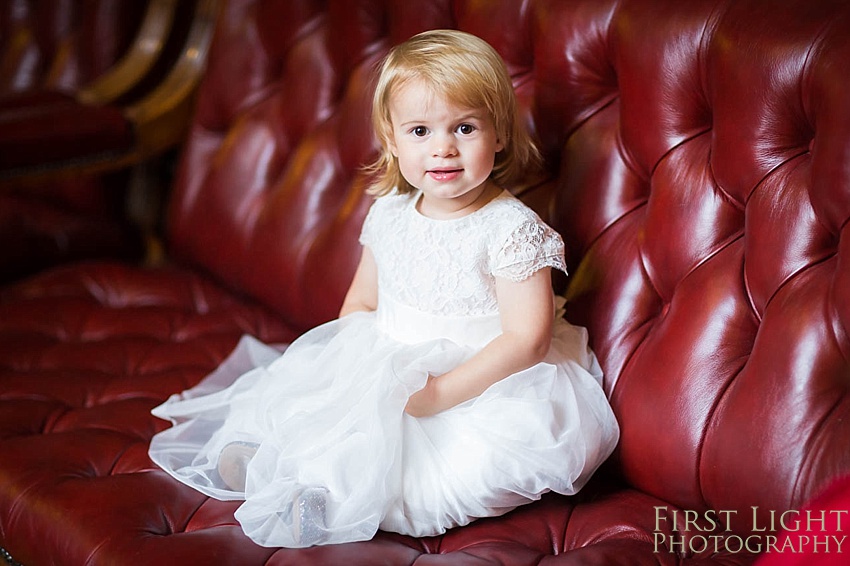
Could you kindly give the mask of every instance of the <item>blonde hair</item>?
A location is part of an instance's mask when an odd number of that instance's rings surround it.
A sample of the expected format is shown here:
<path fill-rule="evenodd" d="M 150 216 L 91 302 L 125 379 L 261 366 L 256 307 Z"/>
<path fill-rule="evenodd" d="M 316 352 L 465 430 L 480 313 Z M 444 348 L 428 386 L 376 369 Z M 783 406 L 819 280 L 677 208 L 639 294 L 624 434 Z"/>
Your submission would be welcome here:
<path fill-rule="evenodd" d="M 416 190 L 401 175 L 397 159 L 389 149 L 393 133 L 389 106 L 392 95 L 397 89 L 414 80 L 423 81 L 436 92 L 444 94 L 452 103 L 469 108 L 485 108 L 493 121 L 498 138 L 504 147 L 497 155 L 491 177 L 495 183 L 504 188 L 514 187 L 528 173 L 527 169 L 539 166 L 540 157 L 537 149 L 519 118 L 519 112 L 513 87 L 503 60 L 489 44 L 474 35 L 455 30 L 431 30 L 419 34 L 392 48 L 381 64 L 372 106 L 372 124 L 381 146 L 379 158 L 367 170 L 376 176 L 368 192 L 379 197 L 396 190 L 403 194 Z"/>

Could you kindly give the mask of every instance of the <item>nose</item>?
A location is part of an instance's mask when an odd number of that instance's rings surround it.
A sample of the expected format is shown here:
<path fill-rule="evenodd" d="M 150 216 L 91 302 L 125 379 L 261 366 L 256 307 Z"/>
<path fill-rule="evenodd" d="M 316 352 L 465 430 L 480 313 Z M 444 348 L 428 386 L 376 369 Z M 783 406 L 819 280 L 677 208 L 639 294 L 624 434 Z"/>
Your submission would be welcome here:
<path fill-rule="evenodd" d="M 432 139 L 432 152 L 434 157 L 450 157 L 456 155 L 457 151 L 454 136 L 446 133 L 434 135 Z"/>

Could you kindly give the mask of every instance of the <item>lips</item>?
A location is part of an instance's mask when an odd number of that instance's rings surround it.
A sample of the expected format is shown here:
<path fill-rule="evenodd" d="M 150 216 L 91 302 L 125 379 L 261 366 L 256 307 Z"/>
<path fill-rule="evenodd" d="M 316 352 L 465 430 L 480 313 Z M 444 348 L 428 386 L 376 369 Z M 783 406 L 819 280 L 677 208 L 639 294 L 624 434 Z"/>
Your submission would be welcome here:
<path fill-rule="evenodd" d="M 437 181 L 450 181 L 455 179 L 461 175 L 463 169 L 458 168 L 456 169 L 438 169 L 428 170 L 427 173 L 428 176 Z"/>

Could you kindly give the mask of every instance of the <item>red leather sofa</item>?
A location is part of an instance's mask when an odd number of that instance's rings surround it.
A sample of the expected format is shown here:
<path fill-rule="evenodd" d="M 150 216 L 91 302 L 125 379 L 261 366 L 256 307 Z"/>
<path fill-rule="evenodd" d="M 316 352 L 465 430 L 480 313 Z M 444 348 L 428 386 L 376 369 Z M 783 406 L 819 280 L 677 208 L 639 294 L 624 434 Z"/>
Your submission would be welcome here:
<path fill-rule="evenodd" d="M 801 507 L 850 469 L 850 222 L 850 3 L 832 0 L 433 0 L 229 0 L 219 22 L 196 112 L 171 195 L 167 227 L 172 265 L 150 270 L 116 262 L 65 265 L 0 290 L 0 543 L 7 559 L 24 564 L 405 564 L 612 565 L 665 564 L 751 564 L 767 550 L 776 556 L 779 529 L 801 546 L 792 519 Z M 368 203 L 361 165 L 375 153 L 368 116 L 371 69 L 390 45 L 426 28 L 455 27 L 481 35 L 503 53 L 528 121 L 545 154 L 549 177 L 522 195 L 560 230 L 569 246 L 568 319 L 588 327 L 623 434 L 618 449 L 585 490 L 571 498 L 551 495 L 498 519 L 484 519 L 429 540 L 380 533 L 370 542 L 296 550 L 260 548 L 245 537 L 232 516 L 237 504 L 214 501 L 172 480 L 146 457 L 149 438 L 166 425 L 148 412 L 170 394 L 191 386 L 219 363 L 244 332 L 278 343 L 335 316 L 358 255 L 357 234 Z M 836 556 L 835 542 L 818 555 Z"/>
<path fill-rule="evenodd" d="M 118 0 L 55 0 L 47 3 L 34 0 L 8 0 L 0 4 L 0 96 L 4 98 L 14 94 L 34 94 L 42 99 L 55 97 L 56 93 L 72 94 L 107 71 L 130 46 L 144 12 L 147 2 L 122 2 Z"/>
<path fill-rule="evenodd" d="M 4 283 L 60 262 L 89 257 L 139 257 L 142 251 L 139 235 L 125 224 L 122 196 L 128 178 L 124 174 L 97 178 L 78 175 L 48 184 L 11 182 L 7 174 L 12 167 L 20 166 L 22 171 L 39 171 L 43 163 L 72 147 L 74 152 L 87 151 L 93 131 L 105 131 L 106 142 L 101 148 L 120 142 L 129 135 L 118 113 L 104 109 L 96 113 L 74 102 L 76 94 L 109 71 L 131 47 L 148 2 L 113 0 L 4 0 L 0 5 L 0 282 Z M 44 136 L 58 137 L 65 144 L 47 143 Z"/>
<path fill-rule="evenodd" d="M 129 2 L 122 0 L 11 0 L 0 3 L 0 282 L 4 283 L 59 263 L 87 258 L 139 258 L 144 254 L 143 237 L 151 244 L 156 205 L 150 197 L 172 165 L 174 149 L 187 132 L 194 94 L 215 23 L 218 0 L 148 0 Z M 147 201 L 133 198 L 141 186 L 148 190 Z M 148 257 L 154 257 L 158 247 L 148 245 Z"/>

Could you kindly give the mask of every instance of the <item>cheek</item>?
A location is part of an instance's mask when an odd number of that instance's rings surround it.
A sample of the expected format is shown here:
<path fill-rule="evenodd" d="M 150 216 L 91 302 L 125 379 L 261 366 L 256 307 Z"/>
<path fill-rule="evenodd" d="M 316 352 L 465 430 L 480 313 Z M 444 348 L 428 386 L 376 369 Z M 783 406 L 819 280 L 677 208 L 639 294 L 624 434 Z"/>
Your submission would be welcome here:
<path fill-rule="evenodd" d="M 481 167 L 492 167 L 495 162 L 498 150 L 492 147 L 486 147 L 480 149 L 478 155 L 478 161 Z"/>
<path fill-rule="evenodd" d="M 414 177 L 416 172 L 420 168 L 409 158 L 397 158 L 398 167 L 403 176 L 410 181 Z"/>
<path fill-rule="evenodd" d="M 403 140 L 396 145 L 394 156 L 401 162 L 414 163 L 420 161 L 422 157 L 422 149 L 420 144 L 407 140 Z"/>
<path fill-rule="evenodd" d="M 398 167 L 403 176 L 408 177 L 416 167 L 415 167 L 417 160 L 411 152 L 409 147 L 408 149 L 402 145 L 402 146 L 396 148 L 396 153 L 394 153 Z"/>

